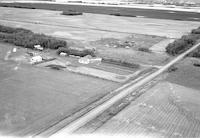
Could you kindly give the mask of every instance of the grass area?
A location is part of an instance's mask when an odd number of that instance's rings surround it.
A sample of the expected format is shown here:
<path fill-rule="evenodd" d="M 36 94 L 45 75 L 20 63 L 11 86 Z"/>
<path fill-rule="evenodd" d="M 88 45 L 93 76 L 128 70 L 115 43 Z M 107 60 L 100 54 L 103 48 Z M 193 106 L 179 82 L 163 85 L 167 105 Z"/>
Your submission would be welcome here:
<path fill-rule="evenodd" d="M 200 71 L 198 66 L 194 66 L 194 64 L 199 63 L 199 59 L 191 57 L 188 57 L 186 58 L 178 64 L 175 66 L 179 69 L 174 72 L 172 72 L 168 75 L 167 80 L 167 81 L 188 87 L 195 89 L 200 90 Z"/>
<path fill-rule="evenodd" d="M 108 58 L 104 58 L 103 57 L 102 62 L 107 63 L 118 65 L 127 67 L 131 68 L 135 68 L 137 69 L 141 66 L 138 64 L 131 63 L 121 59 L 122 60 L 116 59 Z"/>

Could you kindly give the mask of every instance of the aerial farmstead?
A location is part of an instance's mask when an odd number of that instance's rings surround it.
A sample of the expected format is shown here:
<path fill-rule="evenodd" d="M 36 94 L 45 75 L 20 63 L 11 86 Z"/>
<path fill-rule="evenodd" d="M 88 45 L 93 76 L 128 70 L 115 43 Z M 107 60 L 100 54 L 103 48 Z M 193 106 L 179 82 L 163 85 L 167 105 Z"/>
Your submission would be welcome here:
<path fill-rule="evenodd" d="M 161 1 L 157 0 L 145 1 L 135 0 L 127 1 L 48 1 L 15 1 L 7 0 L 0 2 L 0 96 L 0 137 L 48 137 L 93 136 L 128 135 L 132 137 L 169 137 L 196 138 L 200 137 L 199 115 L 200 111 L 200 69 L 200 23 L 200 10 L 198 1 L 193 0 L 183 1 Z"/>

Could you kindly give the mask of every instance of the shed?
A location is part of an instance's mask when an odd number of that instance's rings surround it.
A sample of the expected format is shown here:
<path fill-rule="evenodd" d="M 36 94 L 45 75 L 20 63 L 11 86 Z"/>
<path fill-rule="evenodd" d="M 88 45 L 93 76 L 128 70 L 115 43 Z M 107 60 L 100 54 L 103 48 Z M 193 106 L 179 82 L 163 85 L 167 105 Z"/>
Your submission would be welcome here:
<path fill-rule="evenodd" d="M 68 54 L 64 52 L 62 52 L 61 51 L 60 56 L 66 56 Z"/>

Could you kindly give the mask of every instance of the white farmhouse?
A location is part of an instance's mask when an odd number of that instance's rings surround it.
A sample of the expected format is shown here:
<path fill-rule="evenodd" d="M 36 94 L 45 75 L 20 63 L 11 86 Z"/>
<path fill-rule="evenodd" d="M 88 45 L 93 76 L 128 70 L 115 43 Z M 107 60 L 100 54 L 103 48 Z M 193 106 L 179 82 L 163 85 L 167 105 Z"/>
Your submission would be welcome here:
<path fill-rule="evenodd" d="M 42 57 L 40 56 L 33 56 L 35 57 L 31 57 L 30 62 L 32 64 L 39 62 L 43 61 L 42 60 Z"/>
<path fill-rule="evenodd" d="M 34 45 L 34 48 L 41 51 L 43 50 L 43 46 L 42 48 L 41 45 Z"/>

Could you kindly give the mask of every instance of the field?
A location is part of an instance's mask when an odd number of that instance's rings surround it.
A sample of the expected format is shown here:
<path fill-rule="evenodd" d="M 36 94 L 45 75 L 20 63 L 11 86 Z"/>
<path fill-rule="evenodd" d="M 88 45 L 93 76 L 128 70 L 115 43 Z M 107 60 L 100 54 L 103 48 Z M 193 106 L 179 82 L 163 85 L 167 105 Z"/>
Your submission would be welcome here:
<path fill-rule="evenodd" d="M 199 89 L 200 91 L 200 85 L 199 66 L 194 66 L 194 63 L 198 64 L 200 61 L 198 58 L 187 57 L 179 63 L 174 66 L 178 68 L 175 72 L 167 73 L 163 74 L 163 80 L 156 84 L 156 85 L 149 89 L 143 91 L 147 91 L 142 95 L 136 99 L 132 100 L 131 104 L 126 107 L 121 111 L 119 113 L 115 113 L 116 109 L 114 108 L 120 108 L 120 106 L 113 107 L 113 110 L 108 110 L 115 115 L 106 122 L 104 120 L 109 117 L 106 113 L 89 124 L 89 123 L 77 132 L 80 133 L 89 133 L 93 132 L 94 136 L 99 135 L 112 135 L 134 137 L 150 137 L 154 138 L 169 137 L 189 137 L 194 138 L 200 136 L 200 117 L 199 119 L 200 112 L 199 103 L 200 101 L 198 97 L 200 96 Z"/>
<path fill-rule="evenodd" d="M 85 13 L 81 16 L 68 16 L 60 15 L 61 11 L 53 11 L 30 9 L 9 8 L 5 8 L 1 7 L 0 20 L 1 18 L 1 24 L 10 26 L 15 27 L 21 27 L 32 30 L 34 32 L 39 33 L 43 33 L 57 37 L 61 38 L 68 41 L 69 46 L 84 47 L 96 47 L 98 51 L 98 56 L 103 57 L 109 58 L 113 58 L 117 57 L 121 59 L 125 59 L 129 62 L 134 63 L 138 63 L 158 65 L 163 64 L 168 61 L 168 57 L 162 54 L 150 53 L 142 52 L 137 50 L 138 47 L 145 47 L 149 48 L 154 45 L 167 38 L 178 38 L 192 29 L 199 26 L 199 22 L 187 21 L 178 21 L 158 19 L 142 18 L 121 17 L 117 17 L 108 15 L 92 14 Z M 124 41 L 129 40 L 134 41 L 135 45 L 133 48 L 129 49 L 121 48 L 107 47 L 103 40 L 110 38 L 115 39 L 120 41 Z"/>
<path fill-rule="evenodd" d="M 97 57 L 119 60 L 141 65 L 140 68 L 134 68 L 122 67 L 105 63 L 98 65 L 81 65 L 76 57 L 60 57 L 56 55 L 56 51 L 48 49 L 40 53 L 55 57 L 60 61 L 73 63 L 68 69 L 58 70 L 53 70 L 49 68 L 45 68 L 42 64 L 36 66 L 25 64 L 20 61 L 4 60 L 6 53 L 15 46 L 0 42 L 0 104 L 0 127 L 1 133 L 5 134 L 24 135 L 37 134 L 78 111 L 98 100 L 103 96 L 114 90 L 122 85 L 119 77 L 125 75 L 129 76 L 142 70 L 144 66 L 151 69 L 154 65 L 163 65 L 170 61 L 171 57 L 162 53 L 157 53 L 153 51 L 163 51 L 166 44 L 176 39 L 189 32 L 193 29 L 199 27 L 199 13 L 179 12 L 171 13 L 167 11 L 121 8 L 82 6 L 38 4 L 30 4 L 40 9 L 35 9 L 12 8 L 0 7 L 0 24 L 13 27 L 19 27 L 31 30 L 36 33 L 41 33 L 60 38 L 67 41 L 69 47 L 84 47 L 95 48 L 97 52 Z M 129 133 L 144 132 L 148 134 L 152 132 L 158 136 L 165 134 L 168 136 L 199 136 L 199 120 L 194 121 L 199 114 L 198 91 L 200 88 L 198 72 L 200 68 L 192 66 L 193 60 L 185 60 L 178 64 L 178 70 L 167 75 L 166 82 L 162 82 L 155 86 L 134 102 L 122 112 L 112 119 L 97 131 L 97 133 L 106 132 L 114 132 L 119 131 Z M 61 15 L 62 11 L 57 10 L 74 9 L 85 14 L 77 16 L 69 16 Z M 120 12 L 124 14 L 132 14 L 138 16 L 146 16 L 142 18 L 116 16 L 106 15 L 115 12 Z M 129 47 L 116 47 L 121 42 L 128 44 L 132 42 L 133 45 Z M 25 54 L 26 49 L 20 48 L 19 53 L 16 57 Z M 154 49 L 151 51 L 140 51 L 139 48 Z M 188 114 L 196 115 L 188 119 Z M 188 127 L 194 127 L 193 132 Z M 185 134 L 187 129 L 190 134 Z M 50 10 L 41 10 L 41 9 L 52 9 Z M 126 116 L 126 121 L 123 120 Z"/>
<path fill-rule="evenodd" d="M 178 38 L 192 29 L 199 27 L 199 22 L 189 21 L 180 21 L 157 19 L 144 18 L 118 17 L 108 15 L 92 14 L 88 14 L 86 13 L 82 16 L 68 16 L 60 15 L 61 12 L 57 11 L 38 10 L 32 9 L 4 8 L 0 7 L 1 12 L 0 16 L 2 24 L 7 20 L 8 23 L 13 21 L 13 22 L 17 21 L 15 26 L 24 26 L 25 28 L 34 26 L 36 27 L 31 29 L 35 32 L 47 33 L 52 35 L 59 36 L 65 38 L 72 38 L 80 40 L 98 40 L 101 38 L 108 38 L 112 36 L 114 38 L 123 38 L 123 36 L 128 36 L 131 34 L 141 34 L 158 36 L 165 37 L 174 38 Z M 40 29 L 35 29 L 38 25 Z M 47 29 L 47 27 L 50 28 L 52 29 Z"/>
<path fill-rule="evenodd" d="M 12 46 L 1 44 L 0 47 L 0 66 L 1 64 L 0 73 L 0 88 L 1 86 L 0 95 L 0 99 L 1 103 L 0 110 L 0 119 L 1 121 L 0 126 L 1 134 L 7 134 L 24 135 L 28 134 L 28 135 L 37 133 L 47 128 L 53 124 L 64 118 L 73 114 L 73 113 L 90 104 L 99 98 L 120 86 L 121 85 L 113 82 L 86 76 L 76 74 L 66 71 L 65 72 L 48 69 L 44 69 L 39 67 L 35 67 L 11 61 L 5 61 L 2 59 L 9 47 L 11 48 Z"/>
<path fill-rule="evenodd" d="M 91 13 L 100 14 L 107 14 L 120 13 L 121 15 L 128 16 L 135 16 L 151 18 L 162 19 L 182 20 L 189 21 L 200 21 L 199 14 L 200 16 L 200 13 L 191 12 L 175 11 L 161 10 L 143 9 L 133 8 L 115 7 L 92 6 L 76 5 L 65 4 L 41 3 L 11 3 L 6 5 L 14 6 L 18 6 L 33 7 L 39 9 L 58 10 L 58 11 L 71 10 L 75 10 L 79 12 Z M 0 5 L 4 5 L 6 4 L 2 4 Z"/>
<path fill-rule="evenodd" d="M 134 101 L 127 107 L 122 111 L 108 121 L 99 128 L 92 134 L 117 135 L 123 135 L 138 137 L 158 138 L 165 137 L 200 137 L 200 132 L 199 117 L 200 113 L 199 102 L 200 102 L 199 98 L 200 94 L 198 90 L 193 89 L 189 88 L 179 85 L 167 82 L 161 82 L 149 90 L 144 94 Z"/>

